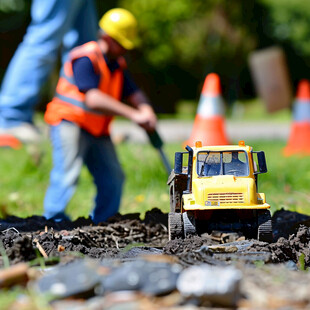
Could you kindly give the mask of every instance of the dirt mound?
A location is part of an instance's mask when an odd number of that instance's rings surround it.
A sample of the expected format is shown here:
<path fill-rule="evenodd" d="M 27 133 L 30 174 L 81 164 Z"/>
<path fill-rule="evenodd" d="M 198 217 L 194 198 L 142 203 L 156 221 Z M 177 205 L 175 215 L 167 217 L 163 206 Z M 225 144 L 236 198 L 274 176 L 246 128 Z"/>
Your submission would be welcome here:
<path fill-rule="evenodd" d="M 79 218 L 74 221 L 69 221 L 55 222 L 51 220 L 46 220 L 46 218 L 41 216 L 33 216 L 26 218 L 21 218 L 14 216 L 8 216 L 4 219 L 0 219 L 0 231 L 2 231 L 13 227 L 21 232 L 31 232 L 39 230 L 44 230 L 45 227 L 52 228 L 56 230 L 60 230 L 65 229 L 70 230 L 79 227 L 93 225 L 92 219 L 88 218 Z"/>
<path fill-rule="evenodd" d="M 55 223 L 40 217 L 34 217 L 23 219 L 12 217 L 0 223 L 1 227 L 7 228 L 0 232 L 0 239 L 7 253 L 9 260 L 13 264 L 30 261 L 37 257 L 36 249 L 39 249 L 42 255 L 46 257 L 64 257 L 69 253 L 76 252 L 90 257 L 99 259 L 120 257 L 126 249 L 127 246 L 142 245 L 146 244 L 153 247 L 162 247 L 167 241 L 167 228 L 162 224 L 151 221 L 150 216 L 148 216 L 147 221 L 140 220 L 137 215 L 120 215 L 110 218 L 108 222 L 93 226 L 93 223 L 88 219 L 80 219 L 74 222 L 66 223 L 68 222 Z M 159 213 L 155 210 L 153 216 L 154 220 Z M 79 228 L 74 228 L 70 230 L 71 227 L 78 227 L 78 225 L 83 225 Z M 87 222 L 91 226 L 84 226 Z M 37 230 L 39 226 L 42 230 Z"/>
<path fill-rule="evenodd" d="M 192 236 L 194 237 L 187 238 L 183 240 L 181 239 L 172 240 L 167 243 L 164 248 L 164 253 L 172 255 L 183 254 L 191 252 L 198 249 L 204 244 L 205 240 L 204 238 L 197 236 Z"/>
<path fill-rule="evenodd" d="M 294 263 L 302 265 L 301 267 L 304 268 L 310 267 L 310 228 L 303 225 L 301 225 L 295 234 L 290 235 L 288 239 L 286 239 L 283 237 L 279 238 L 277 242 L 272 244 L 261 243 L 256 241 L 253 244 L 248 250 L 271 252 L 271 261 L 274 263 L 280 263 L 289 261 L 293 261 Z"/>
<path fill-rule="evenodd" d="M 215 239 L 209 235 L 196 236 L 181 240 L 167 241 L 167 215 L 156 208 L 146 213 L 144 221 L 140 219 L 139 214 L 118 215 L 109 219 L 109 221 L 95 226 L 90 219 L 81 218 L 73 222 L 64 222 L 56 223 L 37 216 L 24 219 L 18 218 L 13 216 L 0 221 L 0 239 L 11 263 L 13 264 L 23 261 L 30 261 L 38 257 L 38 249 L 44 257 L 65 257 L 68 253 L 77 252 L 85 256 L 98 259 L 136 256 L 142 253 L 156 253 L 160 250 L 165 254 L 178 256 L 185 266 L 198 263 L 208 263 L 214 265 L 220 264 L 238 259 L 246 261 L 262 260 L 266 263 L 280 263 L 290 261 L 310 267 L 310 230 L 304 224 L 310 224 L 309 216 L 282 210 L 275 213 L 273 217 L 274 229 L 274 239 L 278 241 L 271 244 L 250 240 L 231 242 L 224 247 L 215 247 L 220 243 L 225 243 L 224 239 Z M 129 250 L 136 247 L 140 249 Z"/>
<path fill-rule="evenodd" d="M 310 227 L 310 216 L 304 214 L 296 213 L 298 212 L 287 211 L 282 209 L 282 210 L 277 211 L 272 215 L 273 231 L 274 241 L 276 241 L 280 238 L 283 237 L 287 239 L 288 239 L 291 234 L 295 234 L 298 230 L 300 225 L 304 225 Z"/>

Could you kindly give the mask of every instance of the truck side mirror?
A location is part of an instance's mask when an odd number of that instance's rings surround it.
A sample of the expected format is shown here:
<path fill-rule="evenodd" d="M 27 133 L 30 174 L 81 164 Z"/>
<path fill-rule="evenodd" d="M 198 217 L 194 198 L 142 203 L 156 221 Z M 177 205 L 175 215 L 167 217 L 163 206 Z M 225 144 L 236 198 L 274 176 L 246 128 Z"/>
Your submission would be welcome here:
<path fill-rule="evenodd" d="M 267 167 L 266 163 L 265 154 L 263 151 L 259 151 L 254 153 L 257 153 L 257 157 L 259 168 L 259 172 L 256 173 L 266 173 L 267 171 Z"/>
<path fill-rule="evenodd" d="M 174 170 L 175 174 L 182 174 L 183 157 L 183 152 L 176 152 L 175 155 L 175 161 Z"/>

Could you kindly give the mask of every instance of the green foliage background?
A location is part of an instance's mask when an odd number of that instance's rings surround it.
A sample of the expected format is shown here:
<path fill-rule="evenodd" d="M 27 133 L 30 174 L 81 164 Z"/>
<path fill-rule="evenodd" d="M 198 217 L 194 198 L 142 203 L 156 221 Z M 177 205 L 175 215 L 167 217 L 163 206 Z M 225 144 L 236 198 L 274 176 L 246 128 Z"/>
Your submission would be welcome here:
<path fill-rule="evenodd" d="M 285 41 L 291 44 L 300 56 L 304 55 L 307 60 L 310 54 L 310 29 L 309 25 L 310 15 L 310 1 L 296 0 L 292 1 L 288 0 L 261 0 L 266 6 L 271 17 L 270 23 L 270 27 L 272 31 L 272 36 L 280 41 Z"/>
<path fill-rule="evenodd" d="M 137 81 L 149 95 L 157 107 L 158 112 L 170 113 L 175 111 L 176 102 L 182 99 L 197 99 L 206 74 L 213 71 L 221 75 L 224 96 L 229 103 L 239 99 L 254 97 L 254 93 L 248 67 L 247 59 L 250 52 L 254 50 L 276 44 L 282 45 L 286 52 L 293 82 L 296 83 L 299 79 L 310 77 L 310 73 L 306 66 L 310 64 L 309 22 L 310 18 L 310 2 L 302 0 L 236 0 L 232 1 L 222 0 L 110 0 L 96 0 L 99 17 L 110 8 L 117 7 L 123 7 L 132 11 L 138 19 L 140 28 L 141 45 L 139 49 L 131 54 L 129 64 Z M 0 0 L 0 38 L 1 42 L 0 73 L 0 80 L 3 75 L 9 61 L 22 38 L 30 19 L 30 0 Z M 52 92 L 43 96 L 43 107 Z"/>

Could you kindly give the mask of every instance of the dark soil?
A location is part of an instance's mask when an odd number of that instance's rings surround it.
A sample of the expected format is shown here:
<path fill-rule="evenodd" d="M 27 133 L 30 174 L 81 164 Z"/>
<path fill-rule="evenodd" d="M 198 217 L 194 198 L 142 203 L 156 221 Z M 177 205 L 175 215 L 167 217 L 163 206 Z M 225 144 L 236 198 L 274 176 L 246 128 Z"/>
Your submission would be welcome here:
<path fill-rule="evenodd" d="M 182 240 L 167 241 L 167 215 L 157 209 L 147 212 L 144 220 L 140 219 L 138 214 L 120 215 L 110 218 L 108 222 L 95 226 L 90 219 L 80 218 L 73 222 L 63 222 L 57 223 L 47 220 L 43 217 L 35 216 L 23 219 L 12 216 L 0 221 L 0 238 L 11 264 L 35 259 L 39 255 L 37 250 L 40 246 L 48 257 L 65 257 L 68 253 L 77 252 L 95 259 L 128 257 L 129 254 L 135 251 L 126 252 L 133 247 L 138 247 L 146 253 L 154 248 L 161 251 L 165 254 L 178 256 L 186 264 L 194 264 L 205 262 L 215 265 L 241 256 L 249 258 L 252 254 L 257 259 L 253 253 L 264 253 L 263 260 L 267 263 L 280 263 L 290 261 L 297 263 L 302 259 L 306 267 L 310 267 L 310 216 L 282 210 L 275 213 L 273 217 L 274 237 L 274 243 L 268 244 L 256 240 L 238 241 L 234 244 L 238 244 L 240 249 L 234 251 L 219 253 L 207 247 L 218 244 L 210 235 L 197 236 Z"/>
<path fill-rule="evenodd" d="M 13 217 L 0 221 L 0 240 L 3 244 L 11 264 L 30 261 L 36 258 L 38 254 L 36 249 L 41 248 L 48 257 L 64 257 L 69 253 L 76 252 L 97 259 L 122 257 L 127 247 L 147 245 L 154 247 L 163 247 L 167 241 L 167 230 L 165 225 L 161 223 L 157 223 L 151 220 L 158 213 L 161 218 L 164 214 L 155 209 L 151 215 L 147 214 L 144 221 L 140 220 L 137 214 L 123 215 L 125 216 L 118 215 L 109 219 L 109 221 L 95 226 L 90 219 L 79 219 L 73 222 L 64 222 L 57 223 L 47 220 L 43 217 L 36 216 L 24 219 Z"/>
<path fill-rule="evenodd" d="M 244 290 L 250 296 L 252 292 L 250 288 L 255 286 L 255 290 L 263 290 L 260 283 L 265 283 L 268 275 L 275 273 L 278 267 L 284 265 L 283 277 L 287 277 L 287 281 L 291 281 L 289 277 L 299 279 L 303 274 L 298 272 L 299 276 L 287 274 L 288 270 L 304 270 L 310 266 L 310 217 L 305 215 L 283 210 L 276 212 L 273 216 L 273 232 L 274 242 L 270 244 L 252 239 L 248 240 L 239 235 L 234 235 L 235 240 L 223 239 L 206 234 L 178 240 L 168 241 L 167 224 L 167 215 L 156 208 L 146 213 L 145 219 L 141 220 L 138 214 L 118 215 L 112 218 L 107 222 L 95 226 L 90 219 L 79 219 L 73 222 L 67 222 L 55 223 L 38 216 L 22 219 L 13 216 L 0 220 L 0 246 L 2 255 L 4 250 L 11 266 L 21 262 L 30 262 L 35 265 L 38 258 L 45 257 L 45 264 L 55 264 L 64 263 L 76 259 L 77 255 L 96 259 L 107 263 L 115 261 L 126 262 L 147 254 L 154 254 L 158 257 L 170 257 L 176 259 L 183 269 L 195 265 L 205 264 L 216 266 L 237 265 L 249 277 L 242 282 L 249 283 Z M 258 273 L 251 270 L 261 264 L 270 266 L 271 270 Z M 4 267 L 6 261 L 4 256 L 0 256 L 0 267 Z M 254 294 L 251 298 L 255 299 L 258 295 Z M 310 306 L 310 300 L 304 302 Z M 263 279 L 256 281 L 263 274 Z M 226 243 L 222 240 L 233 241 Z M 268 305 L 263 303 L 263 308 Z M 281 297 L 284 301 L 286 297 Z"/>

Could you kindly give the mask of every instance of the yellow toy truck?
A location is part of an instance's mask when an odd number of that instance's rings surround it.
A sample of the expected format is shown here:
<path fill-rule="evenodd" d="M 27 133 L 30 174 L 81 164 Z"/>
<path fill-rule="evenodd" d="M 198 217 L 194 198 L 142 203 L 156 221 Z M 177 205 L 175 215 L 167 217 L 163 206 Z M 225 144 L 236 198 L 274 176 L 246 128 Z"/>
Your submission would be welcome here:
<path fill-rule="evenodd" d="M 253 151 L 252 147 L 245 145 L 244 141 L 239 141 L 239 145 L 211 146 L 202 146 L 201 142 L 197 141 L 194 147 L 186 146 L 187 152 L 176 152 L 174 169 L 169 176 L 167 184 L 170 188 L 170 211 L 168 221 L 169 240 L 186 237 L 190 235 L 213 231 L 234 232 L 242 232 L 246 237 L 253 238 L 266 242 L 272 242 L 272 223 L 269 209 L 270 205 L 266 202 L 264 193 L 258 193 L 257 175 L 267 171 L 264 151 Z M 187 159 L 187 165 L 183 165 Z"/>

